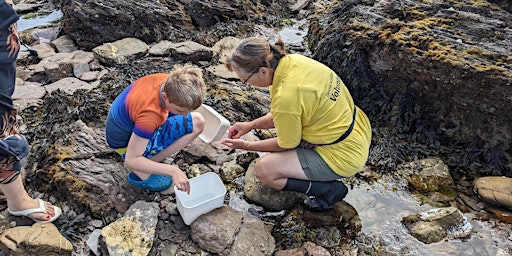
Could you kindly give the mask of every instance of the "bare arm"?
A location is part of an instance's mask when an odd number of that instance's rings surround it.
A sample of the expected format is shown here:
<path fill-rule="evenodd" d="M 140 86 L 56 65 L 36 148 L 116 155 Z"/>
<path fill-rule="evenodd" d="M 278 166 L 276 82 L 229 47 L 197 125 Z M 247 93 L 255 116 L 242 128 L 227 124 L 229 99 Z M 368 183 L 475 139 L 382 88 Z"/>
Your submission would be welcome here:
<path fill-rule="evenodd" d="M 228 138 L 231 139 L 239 139 L 240 137 L 254 129 L 265 129 L 274 128 L 274 124 L 272 115 L 271 113 L 267 113 L 266 115 L 253 120 L 254 121 L 246 122 L 238 122 L 229 128 L 228 133 Z"/>
<path fill-rule="evenodd" d="M 250 151 L 267 152 L 279 152 L 284 151 L 289 149 L 286 148 L 281 148 L 277 142 L 277 138 L 272 138 L 259 141 L 247 141 L 240 139 L 228 139 L 221 140 L 221 143 L 231 148 L 237 149 L 241 149 Z"/>
<path fill-rule="evenodd" d="M 274 127 L 273 117 L 271 113 L 270 112 L 263 116 L 258 118 L 252 121 L 254 125 L 253 129 L 265 129 L 274 128 L 275 126 Z"/>

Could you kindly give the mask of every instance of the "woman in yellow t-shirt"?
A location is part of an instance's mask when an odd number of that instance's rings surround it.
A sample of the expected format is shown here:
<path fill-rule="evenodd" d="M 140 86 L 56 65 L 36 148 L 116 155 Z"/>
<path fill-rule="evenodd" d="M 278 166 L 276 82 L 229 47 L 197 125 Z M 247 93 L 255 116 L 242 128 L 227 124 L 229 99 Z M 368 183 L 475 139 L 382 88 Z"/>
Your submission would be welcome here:
<path fill-rule="evenodd" d="M 257 160 L 255 166 L 255 174 L 261 182 L 274 188 L 299 192 L 310 196 L 304 203 L 313 210 L 328 210 L 345 197 L 349 190 L 340 179 L 356 174 L 364 165 L 368 157 L 371 138 L 371 125 L 365 113 L 355 105 L 349 91 L 337 74 L 325 65 L 313 59 L 297 54 L 286 54 L 283 41 L 279 40 L 273 45 L 264 39 L 254 37 L 243 40 L 232 53 L 227 62 L 228 69 L 237 73 L 243 83 L 259 87 L 269 87 L 271 104 L 270 113 L 249 122 L 238 122 L 229 128 L 228 138 L 221 142 L 232 148 L 271 153 Z M 276 127 L 277 137 L 253 142 L 243 140 L 239 138 L 253 129 L 267 129 Z"/>

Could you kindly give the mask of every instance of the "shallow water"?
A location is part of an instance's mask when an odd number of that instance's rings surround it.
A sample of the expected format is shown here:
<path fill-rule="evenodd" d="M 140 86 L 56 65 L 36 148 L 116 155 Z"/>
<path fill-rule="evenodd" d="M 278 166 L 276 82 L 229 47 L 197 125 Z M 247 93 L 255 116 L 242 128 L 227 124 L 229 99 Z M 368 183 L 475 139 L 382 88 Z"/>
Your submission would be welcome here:
<path fill-rule="evenodd" d="M 469 221 L 473 227 L 472 238 L 463 241 L 459 239 L 428 244 L 424 244 L 409 234 L 407 229 L 402 225 L 401 221 L 403 217 L 420 213 L 433 208 L 435 208 L 427 204 L 421 205 L 419 201 L 404 189 L 394 189 L 388 188 L 381 184 L 361 184 L 353 188 L 344 200 L 353 206 L 358 212 L 362 222 L 362 228 L 361 232 L 368 236 L 381 238 L 387 251 L 401 255 L 475 255 L 482 256 L 509 255 L 506 252 L 512 245 L 509 239 L 500 239 L 492 233 L 495 232 L 490 226 L 473 219 L 471 214 L 464 215 Z"/>
<path fill-rule="evenodd" d="M 60 19 L 63 15 L 62 11 L 58 10 L 56 10 L 45 16 L 38 16 L 34 18 L 30 19 L 24 19 L 20 17 L 20 19 L 18 22 L 18 31 L 22 31 L 33 28 L 47 25 L 51 25 L 53 21 Z"/>

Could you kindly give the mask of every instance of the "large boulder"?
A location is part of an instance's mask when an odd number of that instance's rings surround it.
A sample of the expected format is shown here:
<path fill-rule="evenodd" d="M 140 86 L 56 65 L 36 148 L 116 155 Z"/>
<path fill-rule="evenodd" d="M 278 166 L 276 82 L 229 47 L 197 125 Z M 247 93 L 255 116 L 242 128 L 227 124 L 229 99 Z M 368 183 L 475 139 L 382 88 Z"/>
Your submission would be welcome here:
<path fill-rule="evenodd" d="M 474 192 L 478 194 L 480 198 L 486 202 L 496 205 L 503 206 L 511 210 L 512 210 L 512 178 L 492 176 L 482 177 L 478 178 L 473 181 L 473 188 Z"/>
<path fill-rule="evenodd" d="M 412 0 L 400 1 L 374 0 L 339 1 L 321 15 L 311 21 L 309 36 L 314 57 L 332 67 L 344 80 L 354 94 L 356 103 L 366 111 L 374 125 L 394 126 L 393 130 L 406 134 L 414 134 L 406 137 L 440 149 L 446 149 L 447 165 L 458 163 L 476 172 L 498 175 L 511 175 L 512 121 L 511 87 L 512 83 L 512 37 L 511 30 L 512 14 L 491 3 L 468 1 L 425 1 Z"/>
<path fill-rule="evenodd" d="M 199 32 L 208 29 L 220 22 L 225 22 L 233 20 L 243 20 L 247 17 L 261 17 L 260 8 L 252 1 L 247 0 L 237 1 L 213 1 L 209 0 L 175 1 L 161 1 L 151 0 L 147 1 L 125 0 L 101 0 L 95 1 L 79 0 L 75 1 L 65 0 L 53 0 L 56 4 L 60 6 L 64 14 L 63 21 L 63 30 L 69 36 L 81 47 L 91 49 L 104 43 L 116 41 L 128 37 L 135 37 L 147 43 L 152 43 L 164 39 L 172 39 L 180 41 L 189 38 L 213 38 L 215 33 Z M 236 30 L 234 26 L 232 31 Z"/>

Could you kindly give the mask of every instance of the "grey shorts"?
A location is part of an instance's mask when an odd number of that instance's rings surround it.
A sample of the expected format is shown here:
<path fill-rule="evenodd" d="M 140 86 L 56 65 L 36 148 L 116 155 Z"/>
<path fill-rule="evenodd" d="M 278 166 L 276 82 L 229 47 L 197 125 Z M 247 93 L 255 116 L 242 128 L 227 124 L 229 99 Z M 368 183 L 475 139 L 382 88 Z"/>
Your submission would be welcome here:
<path fill-rule="evenodd" d="M 337 174 L 332 170 L 317 152 L 313 149 L 296 148 L 297 155 L 300 162 L 303 170 L 305 174 L 310 180 L 315 181 L 330 181 L 340 179 L 344 177 Z"/>

